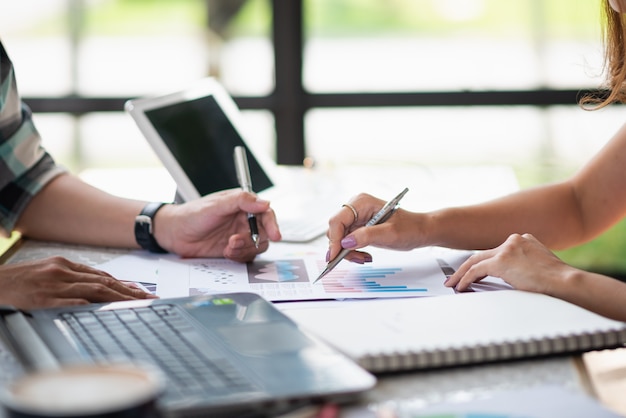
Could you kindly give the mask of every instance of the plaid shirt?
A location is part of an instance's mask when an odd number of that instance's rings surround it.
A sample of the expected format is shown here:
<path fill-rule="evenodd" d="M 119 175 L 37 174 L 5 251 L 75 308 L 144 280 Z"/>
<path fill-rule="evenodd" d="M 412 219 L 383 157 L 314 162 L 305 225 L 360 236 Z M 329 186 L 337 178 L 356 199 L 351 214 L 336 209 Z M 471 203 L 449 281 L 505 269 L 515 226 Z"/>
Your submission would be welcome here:
<path fill-rule="evenodd" d="M 49 181 L 64 170 L 57 165 L 41 145 L 41 139 L 33 123 L 31 111 L 22 101 L 18 93 L 12 64 L 1 42 L 0 43 L 0 230 L 6 234 L 11 232 L 21 213 L 35 194 Z"/>

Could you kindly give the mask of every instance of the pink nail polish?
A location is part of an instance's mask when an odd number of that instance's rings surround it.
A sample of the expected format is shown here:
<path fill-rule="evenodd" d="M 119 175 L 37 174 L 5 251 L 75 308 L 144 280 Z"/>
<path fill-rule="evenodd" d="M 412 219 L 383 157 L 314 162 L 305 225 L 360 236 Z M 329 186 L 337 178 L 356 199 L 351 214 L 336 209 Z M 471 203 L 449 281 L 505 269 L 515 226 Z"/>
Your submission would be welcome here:
<path fill-rule="evenodd" d="M 347 236 L 341 240 L 341 244 L 343 248 L 352 248 L 356 246 L 356 241 L 354 237 L 352 236 Z"/>

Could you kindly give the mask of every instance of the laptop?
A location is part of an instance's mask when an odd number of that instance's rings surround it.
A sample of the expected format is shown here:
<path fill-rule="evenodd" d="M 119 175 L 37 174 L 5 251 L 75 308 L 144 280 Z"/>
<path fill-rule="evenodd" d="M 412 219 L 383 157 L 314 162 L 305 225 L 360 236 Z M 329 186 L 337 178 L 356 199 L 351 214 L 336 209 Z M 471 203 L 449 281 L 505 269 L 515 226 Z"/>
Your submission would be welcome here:
<path fill-rule="evenodd" d="M 354 399 L 375 385 L 375 378 L 343 355 L 301 330 L 298 325 L 276 309 L 270 302 L 253 293 L 233 293 L 219 295 L 153 300 L 132 301 L 46 309 L 26 312 L 4 307 L 0 311 L 0 373 L 5 381 L 25 371 L 52 368 L 67 364 L 124 361 L 154 364 L 163 371 L 166 378 L 166 391 L 157 402 L 166 417 L 211 416 L 266 416 L 284 412 L 288 409 L 316 402 L 345 402 Z"/>
<path fill-rule="evenodd" d="M 189 201 L 213 192 L 239 187 L 233 157 L 234 147 L 244 146 L 249 161 L 253 190 L 262 197 L 271 201 L 279 223 L 284 241 L 305 242 L 312 240 L 326 233 L 329 218 L 339 209 L 342 202 L 340 188 L 336 179 L 329 179 L 300 167 L 278 167 L 273 160 L 257 149 L 243 134 L 241 114 L 232 98 L 216 79 L 209 77 L 192 84 L 189 88 L 169 94 L 130 100 L 125 104 L 125 108 L 177 184 L 177 201 Z"/>

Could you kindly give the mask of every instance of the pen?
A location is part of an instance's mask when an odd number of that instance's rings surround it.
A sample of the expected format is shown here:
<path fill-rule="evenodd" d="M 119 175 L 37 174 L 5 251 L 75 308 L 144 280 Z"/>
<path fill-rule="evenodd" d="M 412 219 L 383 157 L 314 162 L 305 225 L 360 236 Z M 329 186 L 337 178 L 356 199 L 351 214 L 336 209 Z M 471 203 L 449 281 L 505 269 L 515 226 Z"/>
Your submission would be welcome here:
<path fill-rule="evenodd" d="M 238 146 L 234 148 L 234 159 L 237 176 L 240 187 L 247 192 L 253 192 L 251 179 L 248 162 L 245 149 L 243 146 Z M 247 214 L 252 239 L 256 248 L 258 248 L 259 242 L 259 237 L 257 221 L 255 214 L 251 213 Z"/>
<path fill-rule="evenodd" d="M 391 200 L 386 203 L 366 224 L 365 227 L 372 226 L 384 222 L 392 215 L 400 201 L 408 191 L 408 188 L 406 188 Z M 331 271 L 351 250 L 347 249 L 342 249 L 342 251 L 332 260 L 328 263 L 324 270 L 312 284 L 314 284 Z"/>

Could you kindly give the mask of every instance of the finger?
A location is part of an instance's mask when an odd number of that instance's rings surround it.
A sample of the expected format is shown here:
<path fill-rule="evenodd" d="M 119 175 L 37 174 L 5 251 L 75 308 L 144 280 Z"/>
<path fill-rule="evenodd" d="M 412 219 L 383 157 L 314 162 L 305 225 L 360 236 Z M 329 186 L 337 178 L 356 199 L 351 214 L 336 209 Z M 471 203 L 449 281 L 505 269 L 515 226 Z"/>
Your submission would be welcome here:
<path fill-rule="evenodd" d="M 266 212 L 270 207 L 270 202 L 257 196 L 256 194 L 242 191 L 235 202 L 239 210 L 246 212 L 258 214 Z"/>
<path fill-rule="evenodd" d="M 385 232 L 386 225 L 376 225 L 368 227 L 362 227 L 352 231 L 342 239 L 340 243 L 342 248 L 352 249 L 356 250 L 362 248 L 375 244 L 378 246 L 386 240 L 387 235 L 391 236 L 392 235 Z"/>
<path fill-rule="evenodd" d="M 344 258 L 347 260 L 354 263 L 362 264 L 369 263 L 373 261 L 373 258 L 371 254 L 366 252 L 360 251 L 352 251 Z"/>
<path fill-rule="evenodd" d="M 344 248 L 341 242 L 345 237 L 350 227 L 356 219 L 351 209 L 344 207 L 336 213 L 329 221 L 329 228 L 327 232 L 327 236 L 329 240 L 329 259 L 333 259 Z"/>
<path fill-rule="evenodd" d="M 121 296 L 125 296 L 135 299 L 144 299 L 152 295 L 137 288 L 132 288 L 127 286 L 116 279 L 110 274 L 106 272 L 80 263 L 76 263 L 61 257 L 52 257 L 46 264 L 46 274 L 50 277 L 55 277 L 63 282 L 73 284 L 84 284 L 93 285 L 95 290 L 98 294 L 102 293 L 99 287 L 110 288 L 109 298 L 103 301 L 118 300 Z M 80 297 L 84 297 L 82 293 L 79 293 L 74 296 Z M 78 288 L 84 289 L 82 286 Z"/>
<path fill-rule="evenodd" d="M 465 291 L 469 289 L 472 283 L 480 282 L 483 279 L 490 275 L 489 272 L 490 271 L 493 258 L 486 258 L 473 264 L 465 273 L 460 279 L 458 283 L 455 287 L 456 290 L 461 292 Z"/>
<path fill-rule="evenodd" d="M 65 294 L 71 298 L 81 298 L 93 303 L 100 303 L 118 301 L 144 299 L 151 298 L 151 294 L 148 294 L 139 289 L 126 286 L 114 279 L 111 279 L 115 282 L 109 285 L 101 283 L 88 283 L 84 282 L 72 284 Z"/>
<path fill-rule="evenodd" d="M 68 267 L 73 271 L 79 273 L 89 274 L 99 276 L 112 278 L 113 276 L 107 272 L 81 263 L 77 263 L 66 259 L 62 259 L 61 264 L 65 264 Z"/>
<path fill-rule="evenodd" d="M 279 226 L 277 221 L 275 212 L 271 208 L 266 211 L 262 213 L 260 217 L 262 230 L 260 232 L 262 235 L 264 231 L 270 240 L 276 242 L 282 239 Z"/>
<path fill-rule="evenodd" d="M 126 283 L 115 278 L 107 272 L 82 264 L 68 261 L 68 264 L 75 274 L 69 274 L 67 277 L 75 282 L 92 283 L 101 285 L 111 289 L 112 291 L 129 296 L 133 298 L 144 298 L 151 294 L 136 286 L 130 286 Z"/>
<path fill-rule="evenodd" d="M 264 252 L 268 249 L 269 243 L 266 239 L 259 242 L 259 247 L 257 248 L 252 241 L 249 235 L 245 236 L 241 234 L 235 234 L 231 236 L 230 235 L 228 243 L 225 247 L 222 254 L 225 258 L 239 262 L 248 262 L 254 260 L 257 254 Z"/>
<path fill-rule="evenodd" d="M 351 204 L 350 203 L 346 203 L 342 205 L 342 209 L 348 210 L 350 214 L 352 214 L 353 217 L 351 221 L 348 225 L 350 225 L 356 223 L 359 219 L 358 212 L 356 208 Z"/>
<path fill-rule="evenodd" d="M 491 250 L 487 250 L 485 251 L 477 252 L 473 254 L 464 262 L 461 265 L 444 283 L 445 287 L 451 287 L 455 288 L 461 280 L 466 274 L 474 265 L 487 258 L 491 256 Z"/>
<path fill-rule="evenodd" d="M 348 203 L 343 204 L 333 216 L 329 219 L 329 224 L 333 230 L 333 234 L 338 229 L 339 234 L 334 234 L 328 237 L 336 240 L 342 238 L 347 230 L 360 224 L 363 224 L 362 217 L 359 213 L 358 205 L 353 204 L 354 199 L 350 199 Z"/>
<path fill-rule="evenodd" d="M 137 282 L 127 281 L 121 281 L 122 284 L 129 287 L 134 289 L 138 289 L 142 291 L 147 295 L 146 298 L 159 298 L 158 296 L 154 294 L 149 291 L 144 287 Z"/>
<path fill-rule="evenodd" d="M 249 232 L 234 234 L 229 237 L 228 243 L 225 248 L 227 249 L 236 250 L 242 253 L 248 253 L 254 255 L 266 251 L 269 247 L 270 242 L 264 230 L 260 228 L 259 233 L 258 247 L 254 242 L 251 237 Z"/>
<path fill-rule="evenodd" d="M 74 283 L 77 284 L 83 284 L 89 286 L 94 297 L 101 297 L 97 295 L 105 295 L 103 301 L 117 300 L 122 297 L 133 299 L 142 299 L 154 297 L 153 295 L 136 286 L 130 286 L 126 283 L 116 279 L 107 273 L 103 274 L 92 274 L 86 273 L 81 276 L 81 283 Z M 82 290 L 85 288 L 79 286 L 78 289 Z M 96 271 L 100 273 L 105 273 L 103 272 Z"/>

